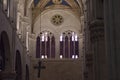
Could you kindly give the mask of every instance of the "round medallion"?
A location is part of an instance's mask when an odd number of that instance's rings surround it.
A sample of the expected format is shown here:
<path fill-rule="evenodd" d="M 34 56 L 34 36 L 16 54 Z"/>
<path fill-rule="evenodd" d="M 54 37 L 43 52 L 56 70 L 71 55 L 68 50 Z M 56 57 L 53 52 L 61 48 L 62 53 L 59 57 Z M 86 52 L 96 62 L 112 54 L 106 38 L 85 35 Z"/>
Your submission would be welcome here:
<path fill-rule="evenodd" d="M 51 22 L 55 25 L 61 25 L 63 21 L 63 17 L 61 15 L 57 14 L 53 16 L 51 20 Z"/>
<path fill-rule="evenodd" d="M 52 3 L 59 4 L 63 1 L 61 0 L 51 0 L 54 2 Z"/>

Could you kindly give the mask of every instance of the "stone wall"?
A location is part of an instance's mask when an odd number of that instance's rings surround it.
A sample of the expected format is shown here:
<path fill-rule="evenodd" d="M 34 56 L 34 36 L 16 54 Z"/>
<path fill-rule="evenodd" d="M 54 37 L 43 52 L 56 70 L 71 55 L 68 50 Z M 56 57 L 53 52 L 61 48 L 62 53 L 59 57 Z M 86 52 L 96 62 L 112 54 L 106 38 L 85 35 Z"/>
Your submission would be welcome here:
<path fill-rule="evenodd" d="M 31 69 L 31 73 L 30 71 L 31 78 L 30 80 L 36 79 L 41 80 L 82 80 L 82 73 L 83 73 L 82 69 L 82 65 L 81 60 L 74 60 L 70 59 L 72 60 L 42 60 L 42 66 L 43 66 L 47 67 L 45 69 L 41 69 L 41 73 L 40 78 L 37 78 L 38 74 L 38 70 L 33 68 L 35 67 L 33 66 L 38 66 L 38 61 L 40 60 L 34 60 L 30 63 L 32 64 Z"/>

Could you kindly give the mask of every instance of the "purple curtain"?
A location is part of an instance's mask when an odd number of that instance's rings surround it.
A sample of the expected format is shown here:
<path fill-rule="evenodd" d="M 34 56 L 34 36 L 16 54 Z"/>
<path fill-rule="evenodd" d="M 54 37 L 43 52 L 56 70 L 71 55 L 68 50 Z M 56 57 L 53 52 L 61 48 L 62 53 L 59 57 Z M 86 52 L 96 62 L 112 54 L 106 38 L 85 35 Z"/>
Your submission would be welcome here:
<path fill-rule="evenodd" d="M 56 37 L 52 36 L 51 41 L 51 58 L 55 58 L 55 38 Z"/>
<path fill-rule="evenodd" d="M 40 37 L 38 35 L 36 42 L 36 58 L 40 58 Z"/>
<path fill-rule="evenodd" d="M 66 36 L 65 39 L 65 58 L 69 58 L 69 56 L 68 49 L 69 51 L 68 46 L 68 36 Z"/>
<path fill-rule="evenodd" d="M 50 57 L 50 37 L 48 35 L 48 41 L 46 43 L 46 53 L 49 59 Z"/>

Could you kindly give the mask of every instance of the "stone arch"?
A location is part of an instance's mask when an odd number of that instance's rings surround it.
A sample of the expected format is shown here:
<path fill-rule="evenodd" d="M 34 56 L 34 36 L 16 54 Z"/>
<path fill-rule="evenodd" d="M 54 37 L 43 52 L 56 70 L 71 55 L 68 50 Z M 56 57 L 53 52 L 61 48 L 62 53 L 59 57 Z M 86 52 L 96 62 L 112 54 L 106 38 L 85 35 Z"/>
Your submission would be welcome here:
<path fill-rule="evenodd" d="M 21 57 L 19 49 L 18 51 L 17 49 L 16 53 L 15 66 L 16 75 L 16 79 L 14 80 L 22 80 L 22 68 Z"/>
<path fill-rule="evenodd" d="M 8 32 L 3 31 L 0 36 L 0 70 L 3 71 L 10 69 L 10 60 L 11 62 L 10 57 L 10 48 L 9 39 L 7 33 Z"/>
<path fill-rule="evenodd" d="M 25 80 L 29 80 L 29 68 L 27 64 L 26 65 L 26 76 Z"/>

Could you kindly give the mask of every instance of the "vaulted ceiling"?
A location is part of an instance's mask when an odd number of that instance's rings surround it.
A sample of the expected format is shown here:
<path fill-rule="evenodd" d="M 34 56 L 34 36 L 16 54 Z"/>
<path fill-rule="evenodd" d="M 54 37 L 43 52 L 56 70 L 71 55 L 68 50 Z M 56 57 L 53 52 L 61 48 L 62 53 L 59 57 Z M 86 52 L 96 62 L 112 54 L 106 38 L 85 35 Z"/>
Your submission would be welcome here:
<path fill-rule="evenodd" d="M 55 9 L 59 9 L 68 10 L 68 9 L 73 11 L 76 15 L 81 16 L 83 15 L 83 5 L 82 0 L 33 0 L 32 4 L 31 8 L 32 6 L 32 10 L 33 22 L 35 18 L 45 10 L 46 10 L 50 9 L 48 10 L 53 9 L 51 10 Z"/>

